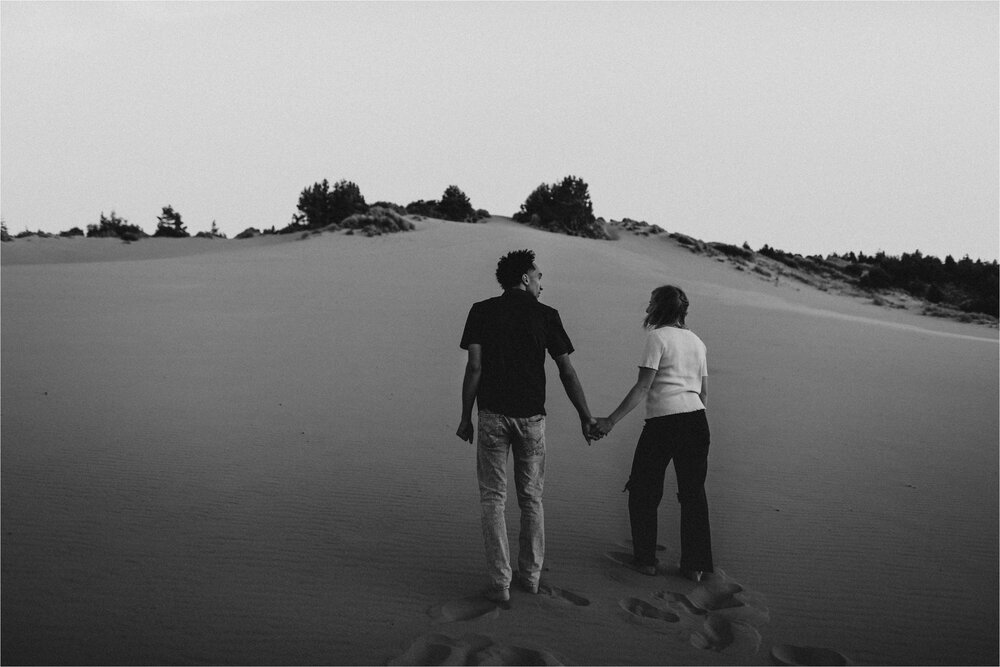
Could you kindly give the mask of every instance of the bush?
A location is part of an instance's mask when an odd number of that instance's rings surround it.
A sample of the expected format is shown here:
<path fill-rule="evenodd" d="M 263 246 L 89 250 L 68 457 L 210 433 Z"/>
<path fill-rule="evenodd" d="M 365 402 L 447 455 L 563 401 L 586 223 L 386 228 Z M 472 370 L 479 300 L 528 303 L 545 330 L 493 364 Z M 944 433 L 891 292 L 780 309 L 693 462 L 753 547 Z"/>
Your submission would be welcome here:
<path fill-rule="evenodd" d="M 345 180 L 338 181 L 331 189 L 327 180 L 324 180 L 304 189 L 300 195 L 297 207 L 301 214 L 293 217 L 293 222 L 281 232 L 286 233 L 307 229 L 319 229 L 338 224 L 348 217 L 360 213 L 366 213 L 369 209 L 359 188 L 355 183 Z"/>
<path fill-rule="evenodd" d="M 407 211 L 405 207 L 391 202 L 379 201 L 371 204 L 371 208 L 381 208 L 388 209 L 392 210 L 401 215 L 406 215 Z"/>
<path fill-rule="evenodd" d="M 364 198 L 356 184 L 346 180 L 342 180 L 335 184 L 330 194 L 330 205 L 334 223 L 339 223 L 350 216 L 361 213 L 367 213 L 370 207 L 366 203 Z"/>
<path fill-rule="evenodd" d="M 860 278 L 864 270 L 861 264 L 856 263 L 850 264 L 843 269 L 844 273 L 855 278 Z"/>
<path fill-rule="evenodd" d="M 374 236 L 383 233 L 391 233 L 414 230 L 414 225 L 392 209 L 387 209 L 379 207 L 373 207 L 366 213 L 353 215 L 343 220 L 339 226 L 349 230 L 360 230 L 367 236 Z"/>
<path fill-rule="evenodd" d="M 171 205 L 162 208 L 162 214 L 157 217 L 158 222 L 154 237 L 185 238 L 190 237 L 190 235 L 184 226 L 180 214 L 173 209 Z"/>
<path fill-rule="evenodd" d="M 196 234 L 196 238 L 219 239 L 227 239 L 226 235 L 220 231 L 215 220 L 213 220 L 210 230 L 206 232 L 200 232 Z"/>
<path fill-rule="evenodd" d="M 321 183 L 317 183 L 304 189 L 300 194 L 297 208 L 301 215 L 293 216 L 293 225 L 297 225 L 301 228 L 308 227 L 322 227 L 331 223 L 329 183 L 325 178 Z"/>
<path fill-rule="evenodd" d="M 241 232 L 234 237 L 236 239 L 244 239 L 253 238 L 262 235 L 261 231 L 255 228 L 251 227 Z"/>
<path fill-rule="evenodd" d="M 64 238 L 81 237 L 85 235 L 82 229 L 81 230 L 78 226 L 66 231 L 60 232 L 59 236 Z"/>
<path fill-rule="evenodd" d="M 438 202 L 435 200 L 418 200 L 408 204 L 405 209 L 408 214 L 436 218 L 440 217 L 438 209 Z"/>
<path fill-rule="evenodd" d="M 780 262 L 791 268 L 803 269 L 801 256 L 794 255 L 771 247 L 766 244 L 758 251 L 761 255 Z"/>
<path fill-rule="evenodd" d="M 710 242 L 708 245 L 722 253 L 730 257 L 745 259 L 752 259 L 754 255 L 753 251 L 733 245 L 717 242 Z"/>
<path fill-rule="evenodd" d="M 885 289 L 891 286 L 891 279 L 888 273 L 879 266 L 873 266 L 859 281 L 860 286 L 867 289 Z"/>
<path fill-rule="evenodd" d="M 96 225 L 88 225 L 87 230 L 87 238 L 119 238 L 129 241 L 136 241 L 148 236 L 142 229 L 135 225 L 129 225 L 126 219 L 118 217 L 112 209 L 109 217 L 107 217 L 101 212 L 100 223 Z"/>
<path fill-rule="evenodd" d="M 453 221 L 475 221 L 475 211 L 470 202 L 469 199 L 461 189 L 454 185 L 450 185 L 445 190 L 440 201 L 438 202 L 437 209 L 442 219 Z"/>
<path fill-rule="evenodd" d="M 397 210 L 398 213 L 461 222 L 476 222 L 481 219 L 490 217 L 489 212 L 484 209 L 475 210 L 472 206 L 469 199 L 459 187 L 451 184 L 444 192 L 440 200 L 416 200 L 406 205 L 405 209 Z"/>
<path fill-rule="evenodd" d="M 587 183 L 574 176 L 567 176 L 559 183 L 551 185 L 541 184 L 527 197 L 519 212 L 513 216 L 516 221 L 551 231 L 576 236 L 603 239 L 609 238 L 603 226 L 595 219 Z"/>

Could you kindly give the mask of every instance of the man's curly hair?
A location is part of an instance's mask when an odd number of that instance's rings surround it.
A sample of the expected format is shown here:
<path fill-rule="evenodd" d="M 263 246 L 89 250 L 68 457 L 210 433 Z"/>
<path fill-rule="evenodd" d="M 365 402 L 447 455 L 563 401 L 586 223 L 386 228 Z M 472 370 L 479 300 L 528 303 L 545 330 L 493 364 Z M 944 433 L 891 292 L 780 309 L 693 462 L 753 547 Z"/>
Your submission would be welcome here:
<path fill-rule="evenodd" d="M 527 249 L 510 252 L 499 260 L 496 271 L 496 277 L 501 286 L 505 289 L 510 289 L 515 287 L 520 283 L 522 275 L 529 272 L 534 268 L 535 256 L 533 251 Z"/>

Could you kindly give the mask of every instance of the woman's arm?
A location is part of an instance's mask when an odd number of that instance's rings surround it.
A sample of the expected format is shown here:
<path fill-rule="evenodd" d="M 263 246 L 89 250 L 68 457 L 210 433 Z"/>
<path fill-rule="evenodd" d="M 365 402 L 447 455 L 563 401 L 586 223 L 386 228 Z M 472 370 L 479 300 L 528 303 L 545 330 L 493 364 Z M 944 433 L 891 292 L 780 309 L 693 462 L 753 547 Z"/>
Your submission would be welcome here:
<path fill-rule="evenodd" d="M 636 382 L 613 413 L 604 419 L 599 419 L 596 429 L 606 435 L 614 425 L 634 409 L 645 397 L 651 385 L 656 373 L 656 369 L 640 367 Z"/>

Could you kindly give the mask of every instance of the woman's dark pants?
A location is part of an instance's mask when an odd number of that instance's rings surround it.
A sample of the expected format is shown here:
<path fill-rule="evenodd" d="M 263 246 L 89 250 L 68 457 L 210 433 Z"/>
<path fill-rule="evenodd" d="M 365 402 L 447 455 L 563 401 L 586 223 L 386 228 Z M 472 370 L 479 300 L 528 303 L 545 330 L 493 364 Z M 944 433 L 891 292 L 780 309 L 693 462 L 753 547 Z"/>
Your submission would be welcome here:
<path fill-rule="evenodd" d="M 626 488 L 629 492 L 629 510 L 635 560 L 641 565 L 654 565 L 657 536 L 657 508 L 662 498 L 666 468 L 672 459 L 674 463 L 681 511 L 681 558 L 680 565 L 681 569 L 713 572 L 708 504 L 704 486 L 707 473 L 707 460 L 710 441 L 709 429 L 705 410 L 647 419 L 636 448 L 629 481 Z"/>

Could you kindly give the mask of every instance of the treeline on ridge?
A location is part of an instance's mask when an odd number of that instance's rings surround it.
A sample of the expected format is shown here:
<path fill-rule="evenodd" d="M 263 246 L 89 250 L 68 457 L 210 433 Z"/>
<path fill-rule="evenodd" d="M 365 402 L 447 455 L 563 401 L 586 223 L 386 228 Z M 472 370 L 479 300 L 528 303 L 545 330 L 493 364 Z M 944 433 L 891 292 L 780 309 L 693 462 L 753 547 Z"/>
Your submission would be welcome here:
<path fill-rule="evenodd" d="M 892 256 L 880 251 L 873 255 L 851 252 L 838 255 L 834 253 L 824 258 L 818 255 L 806 256 L 785 252 L 765 244 L 757 253 L 792 268 L 840 279 L 874 293 L 889 290 L 900 290 L 930 303 L 954 308 L 966 313 L 980 313 L 998 317 L 1000 302 L 1000 266 L 997 261 L 984 262 L 980 259 L 973 261 L 968 255 L 957 261 L 949 254 L 944 260 L 918 251 Z M 714 248 L 732 256 L 739 253 L 753 254 L 745 244 L 743 248 L 713 243 Z"/>
<path fill-rule="evenodd" d="M 982 313 L 998 318 L 1000 274 L 997 261 L 971 260 L 968 255 L 958 261 L 949 255 L 943 260 L 916 251 L 896 257 L 880 252 L 874 255 L 852 252 L 841 255 L 803 257 L 764 245 L 758 253 L 785 265 L 811 273 L 831 275 L 870 291 L 900 289 L 919 299 L 971 313 Z M 473 224 L 490 216 L 489 211 L 475 208 L 466 194 L 457 185 L 449 185 L 438 200 L 415 200 L 404 206 L 382 200 L 369 206 L 356 183 L 343 179 L 332 185 L 325 179 L 301 190 L 291 223 L 280 229 L 247 229 L 234 238 L 238 239 L 267 234 L 316 233 L 326 230 L 344 230 L 369 236 L 413 229 L 415 225 L 403 216 L 420 216 Z M 538 185 L 527 197 L 512 218 L 519 223 L 562 234 L 599 239 L 612 239 L 603 220 L 595 217 L 587 183 L 572 174 L 555 183 Z M 85 236 L 119 238 L 129 243 L 150 236 L 113 211 L 107 216 L 102 212 L 98 223 L 87 225 L 86 233 L 78 227 L 59 233 L 59 237 Z M 175 238 L 190 237 L 180 213 L 170 205 L 163 207 L 153 236 Z M 721 243 L 710 243 L 715 251 L 748 260 L 755 254 L 745 243 L 742 247 Z M 203 238 L 225 238 L 213 219 L 211 229 L 194 235 Z M 678 233 L 669 235 L 681 244 L 707 245 Z M 0 240 L 12 241 L 5 222 L 0 221 Z M 13 238 L 57 235 L 26 230 Z"/>
<path fill-rule="evenodd" d="M 343 179 L 332 185 L 325 179 L 303 189 L 299 196 L 295 213 L 290 223 L 279 229 L 274 226 L 263 230 L 248 228 L 234 238 L 241 239 L 258 235 L 299 233 L 336 229 L 358 230 L 368 235 L 413 229 L 412 223 L 401 216 L 407 215 L 428 217 L 452 221 L 474 223 L 490 217 L 489 211 L 473 206 L 468 196 L 456 185 L 449 185 L 438 200 L 415 200 L 404 206 L 382 200 L 369 206 L 356 183 Z M 576 176 L 568 176 L 560 182 L 550 185 L 543 183 L 530 194 L 513 217 L 516 221 L 555 232 L 601 239 L 609 238 L 602 224 L 595 219 L 587 184 Z M 86 237 L 114 237 L 130 242 L 150 236 L 141 228 L 111 211 L 110 217 L 101 212 L 99 224 L 87 225 Z M 185 238 L 190 236 L 179 212 L 169 205 L 162 208 L 154 235 L 158 237 Z M 211 231 L 197 233 L 198 237 L 225 238 L 213 220 Z M 51 237 L 56 235 L 26 230 L 13 238 L 32 236 Z M 76 227 L 57 236 L 63 237 L 84 236 L 83 230 Z M 12 240 L 4 222 L 0 231 L 0 241 Z"/>
<path fill-rule="evenodd" d="M 949 254 L 944 260 L 916 251 L 912 254 L 904 253 L 897 257 L 880 252 L 873 256 L 851 253 L 831 257 L 848 262 L 847 271 L 860 274 L 865 266 L 870 268 L 860 276 L 858 283 L 861 287 L 873 290 L 896 288 L 933 303 L 951 305 L 965 312 L 985 313 L 996 317 L 1000 316 L 1000 266 L 996 260 L 986 263 L 978 259 L 974 262 L 968 255 L 957 261 Z"/>

